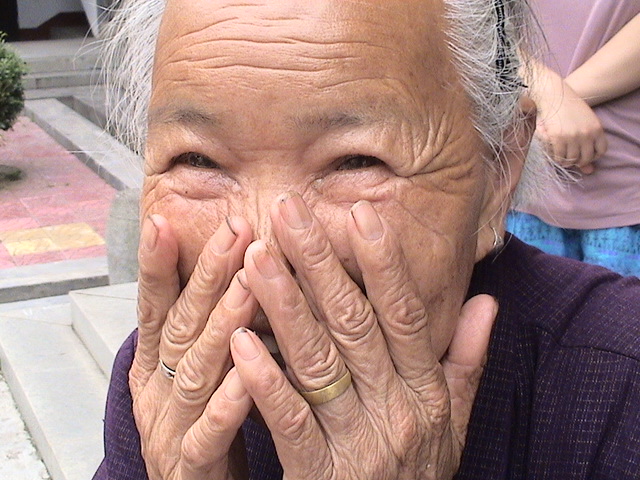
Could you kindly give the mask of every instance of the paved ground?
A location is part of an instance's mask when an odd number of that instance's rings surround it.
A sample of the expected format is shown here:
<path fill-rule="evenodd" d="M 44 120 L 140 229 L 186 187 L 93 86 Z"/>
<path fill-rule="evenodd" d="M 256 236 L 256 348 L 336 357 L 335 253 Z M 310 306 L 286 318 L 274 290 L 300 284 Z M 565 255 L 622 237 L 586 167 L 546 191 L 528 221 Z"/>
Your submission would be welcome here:
<path fill-rule="evenodd" d="M 10 131 L 2 134 L 4 138 L 0 143 L 0 163 L 20 168 L 23 172 L 22 178 L 15 182 L 0 182 L 0 269 L 74 259 L 88 258 L 107 255 L 104 239 L 109 208 L 116 191 L 75 157 L 55 142 L 42 129 L 23 116 Z"/>
<path fill-rule="evenodd" d="M 17 182 L 0 182 L 0 269 L 66 260 L 105 256 L 106 250 L 104 238 L 109 208 L 116 191 L 75 157 L 55 142 L 42 129 L 23 116 L 11 131 L 2 133 L 3 138 L 0 142 L 0 164 L 17 167 L 23 171 L 23 177 Z M 32 444 L 4 378 L 0 373 L 0 479 L 23 480 L 49 479 L 49 475 Z"/>

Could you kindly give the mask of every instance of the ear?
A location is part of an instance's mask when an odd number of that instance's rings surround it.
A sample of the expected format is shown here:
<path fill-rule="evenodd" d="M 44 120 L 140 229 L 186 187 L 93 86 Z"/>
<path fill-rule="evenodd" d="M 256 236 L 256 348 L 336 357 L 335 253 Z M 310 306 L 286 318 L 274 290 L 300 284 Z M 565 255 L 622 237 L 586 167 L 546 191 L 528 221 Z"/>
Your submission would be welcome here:
<path fill-rule="evenodd" d="M 482 210 L 479 218 L 476 253 L 476 262 L 488 255 L 496 246 L 496 233 L 502 239 L 505 234 L 505 219 L 511 202 L 511 198 L 520 178 L 536 126 L 536 106 L 534 101 L 526 95 L 520 98 L 519 107 L 520 121 L 515 125 L 505 132 L 502 149 L 497 160 L 497 168 L 487 171 L 487 179 Z"/>

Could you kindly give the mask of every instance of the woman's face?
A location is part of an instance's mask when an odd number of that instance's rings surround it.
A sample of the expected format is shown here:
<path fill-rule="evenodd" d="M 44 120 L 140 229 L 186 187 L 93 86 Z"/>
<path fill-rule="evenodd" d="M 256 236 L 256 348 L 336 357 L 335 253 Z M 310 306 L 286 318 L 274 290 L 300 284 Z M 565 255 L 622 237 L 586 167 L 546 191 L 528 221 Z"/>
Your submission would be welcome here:
<path fill-rule="evenodd" d="M 159 38 L 150 110 L 142 215 L 160 213 L 170 221 L 180 245 L 180 278 L 186 282 L 206 241 L 229 214 L 244 216 L 253 226 L 255 238 L 273 239 L 268 211 L 276 196 L 287 191 L 298 191 L 323 225 L 346 270 L 361 285 L 361 277 L 346 235 L 346 220 L 350 207 L 360 199 L 368 200 L 399 236 L 406 258 L 432 317 L 435 347 L 441 355 L 448 345 L 474 262 L 491 248 L 492 235 L 476 235 L 490 219 L 496 181 L 483 165 L 482 156 L 487 153 L 472 126 L 467 103 L 446 47 L 440 3 L 421 0 L 277 2 L 245 1 L 169 0 Z"/>

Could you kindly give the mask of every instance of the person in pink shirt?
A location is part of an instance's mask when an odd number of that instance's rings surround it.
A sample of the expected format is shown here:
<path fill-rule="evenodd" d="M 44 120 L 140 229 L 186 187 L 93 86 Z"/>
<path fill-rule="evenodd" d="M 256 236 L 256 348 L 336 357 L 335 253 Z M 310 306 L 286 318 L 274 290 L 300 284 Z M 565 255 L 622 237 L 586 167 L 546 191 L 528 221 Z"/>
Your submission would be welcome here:
<path fill-rule="evenodd" d="M 549 187 L 544 196 L 521 206 L 509 216 L 508 229 L 521 239 L 549 253 L 575 258 L 604 266 L 625 275 L 640 275 L 640 2 L 633 0 L 566 0 L 562 1 L 539 0 L 533 5 L 537 12 L 548 48 L 542 64 L 532 62 L 530 82 L 538 105 L 537 135 L 547 144 L 549 153 L 558 164 L 567 168 L 570 179 Z"/>

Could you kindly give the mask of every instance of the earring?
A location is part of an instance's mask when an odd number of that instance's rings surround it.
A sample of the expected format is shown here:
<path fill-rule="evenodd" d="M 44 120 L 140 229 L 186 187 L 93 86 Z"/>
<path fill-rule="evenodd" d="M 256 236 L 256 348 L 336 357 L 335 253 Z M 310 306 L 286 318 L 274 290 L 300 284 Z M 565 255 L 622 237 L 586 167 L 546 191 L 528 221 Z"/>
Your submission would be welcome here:
<path fill-rule="evenodd" d="M 504 243 L 503 239 L 498 232 L 495 227 L 491 227 L 492 230 L 494 235 L 494 241 L 492 247 L 492 252 L 496 252 L 503 247 Z"/>

